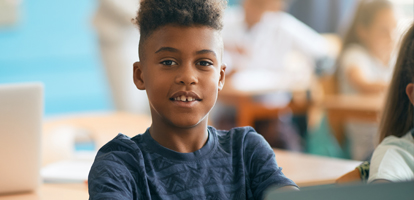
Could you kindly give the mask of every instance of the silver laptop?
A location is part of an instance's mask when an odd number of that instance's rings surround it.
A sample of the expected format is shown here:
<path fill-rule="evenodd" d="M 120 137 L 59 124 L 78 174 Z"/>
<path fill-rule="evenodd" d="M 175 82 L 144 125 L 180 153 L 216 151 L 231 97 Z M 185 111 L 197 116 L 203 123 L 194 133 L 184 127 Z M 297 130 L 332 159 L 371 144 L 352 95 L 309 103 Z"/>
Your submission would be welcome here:
<path fill-rule="evenodd" d="M 382 183 L 370 184 L 362 183 L 346 185 L 325 185 L 301 188 L 300 191 L 280 191 L 273 189 L 269 189 L 267 194 L 265 200 L 277 200 L 281 199 L 298 200 L 369 200 L 414 200 L 414 181 L 408 181 L 410 182 L 386 183 Z"/>
<path fill-rule="evenodd" d="M 43 85 L 39 83 L 32 83 L 28 84 L 0 84 L 0 194 L 30 191 L 35 190 L 40 184 L 40 167 L 41 159 L 40 155 L 41 149 L 41 130 L 43 114 Z"/>

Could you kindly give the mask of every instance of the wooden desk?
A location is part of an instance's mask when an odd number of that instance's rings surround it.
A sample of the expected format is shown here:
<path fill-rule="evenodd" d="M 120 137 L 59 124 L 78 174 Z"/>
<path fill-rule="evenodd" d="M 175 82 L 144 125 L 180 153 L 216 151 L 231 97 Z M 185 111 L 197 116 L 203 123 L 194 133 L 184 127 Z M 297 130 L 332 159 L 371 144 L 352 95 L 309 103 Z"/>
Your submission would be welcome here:
<path fill-rule="evenodd" d="M 263 105 L 262 103 L 254 101 L 253 96 L 258 95 L 262 95 L 271 93 L 277 91 L 281 91 L 276 87 L 269 90 L 243 91 L 238 90 L 233 87 L 231 81 L 227 81 L 222 91 L 220 91 L 218 96 L 219 100 L 225 104 L 235 106 L 237 114 L 236 121 L 236 127 L 246 126 L 250 126 L 254 127 L 255 120 L 268 119 L 277 116 L 281 112 L 289 110 L 296 114 L 306 114 L 309 104 L 306 93 L 306 89 L 301 88 L 292 90 L 292 100 L 287 106 L 283 107 L 269 108 Z"/>
<path fill-rule="evenodd" d="M 46 136 L 55 130 L 60 127 L 64 127 L 68 126 L 88 130 L 95 138 L 98 142 L 98 146 L 101 146 L 107 142 L 115 137 L 118 133 L 122 133 L 131 137 L 137 134 L 142 133 L 151 125 L 151 120 L 150 116 L 144 115 L 140 115 L 123 112 L 105 113 L 89 114 L 70 116 L 51 119 L 46 120 L 43 127 L 44 136 Z"/>
<path fill-rule="evenodd" d="M 56 139 L 55 135 L 63 135 L 68 140 L 73 139 L 73 136 L 68 136 L 71 131 L 82 130 L 86 131 L 91 134 L 96 143 L 97 148 L 99 148 L 115 137 L 118 133 L 122 133 L 131 137 L 135 136 L 136 134 L 143 133 L 151 124 L 151 120 L 150 116 L 144 115 L 139 115 L 123 112 L 115 112 L 111 113 L 99 113 L 85 114 L 70 116 L 59 117 L 45 120 L 43 128 L 42 148 L 43 150 L 43 165 L 63 159 L 68 159 L 69 154 L 71 154 L 72 149 L 65 149 L 64 145 L 73 146 L 73 141 L 60 141 L 63 139 Z M 61 143 L 63 145 L 55 144 L 57 143 Z"/>
<path fill-rule="evenodd" d="M 283 168 L 282 172 L 289 178 L 301 187 L 325 184 L 331 184 L 342 175 L 352 170 L 362 162 L 360 161 L 356 161 L 330 158 L 286 151 L 282 150 L 274 149 L 278 165 Z M 76 184 L 43 184 L 37 193 L 28 193 L 0 196 L 0 200 L 58 200 L 88 199 L 88 193 L 86 184 L 82 183 Z"/>
<path fill-rule="evenodd" d="M 0 195 L 0 200 L 87 200 L 89 196 L 87 189 L 87 185 L 83 183 L 78 183 L 76 184 L 45 184 L 41 185 L 39 189 L 35 192 L 4 195 Z"/>
<path fill-rule="evenodd" d="M 324 106 L 326 108 L 329 122 L 336 138 L 340 144 L 343 144 L 344 138 L 344 126 L 345 122 L 350 121 L 356 121 L 375 122 L 379 123 L 380 117 L 385 101 L 384 96 L 372 95 L 329 95 L 325 97 Z"/>
<path fill-rule="evenodd" d="M 355 169 L 362 161 L 357 161 L 341 159 L 332 158 L 300 153 L 296 153 L 277 149 L 274 149 L 275 154 L 278 165 L 283 168 L 282 171 L 286 176 L 291 179 L 300 187 L 312 186 L 314 185 L 331 184 L 335 183 L 335 180 L 346 173 Z"/>

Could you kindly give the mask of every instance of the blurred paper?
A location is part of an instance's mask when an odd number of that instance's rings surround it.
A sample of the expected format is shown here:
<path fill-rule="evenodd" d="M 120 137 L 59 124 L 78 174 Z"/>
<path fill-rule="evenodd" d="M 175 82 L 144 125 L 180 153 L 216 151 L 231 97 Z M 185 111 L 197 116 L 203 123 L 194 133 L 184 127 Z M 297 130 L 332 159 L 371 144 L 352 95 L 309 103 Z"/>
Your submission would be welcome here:
<path fill-rule="evenodd" d="M 78 153 L 75 159 L 61 161 L 50 164 L 42 168 L 41 173 L 42 178 L 44 182 L 56 182 L 60 183 L 75 182 L 82 182 L 87 181 L 89 172 L 91 167 L 93 163 L 96 152 L 87 152 L 83 153 Z"/>
<path fill-rule="evenodd" d="M 248 69 L 241 71 L 234 74 L 231 80 L 233 85 L 235 89 L 242 91 L 248 91 L 275 90 L 277 89 L 282 90 L 286 89 L 289 83 L 289 77 L 284 77 L 280 74 L 270 70 L 262 69 L 261 70 L 255 69 Z"/>
<path fill-rule="evenodd" d="M 287 92 L 297 90 L 305 90 L 309 88 L 310 82 L 310 77 L 309 73 L 285 72 L 280 72 L 264 69 L 248 69 L 235 73 L 231 79 L 231 83 L 235 89 L 242 91 L 285 91 Z"/>
<path fill-rule="evenodd" d="M 267 108 L 269 109 L 278 108 L 282 108 L 287 106 L 291 101 L 292 97 L 291 93 L 287 92 L 276 92 L 267 94 L 264 95 L 254 96 L 254 100 L 261 103 L 262 104 Z"/>

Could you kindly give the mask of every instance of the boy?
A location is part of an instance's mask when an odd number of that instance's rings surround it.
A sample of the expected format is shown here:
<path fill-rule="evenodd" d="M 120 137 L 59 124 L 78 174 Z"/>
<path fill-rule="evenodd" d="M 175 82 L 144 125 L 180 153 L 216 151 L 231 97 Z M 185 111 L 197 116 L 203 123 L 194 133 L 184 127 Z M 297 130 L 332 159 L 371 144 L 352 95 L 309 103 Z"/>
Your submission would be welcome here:
<path fill-rule="evenodd" d="M 100 149 L 89 174 L 89 189 L 90 199 L 261 199 L 264 191 L 270 186 L 297 188 L 294 182 L 285 177 L 277 165 L 273 151 L 263 138 L 250 127 L 236 128 L 229 131 L 219 131 L 207 125 L 208 114 L 216 102 L 218 92 L 223 88 L 225 68 L 220 58 L 224 47 L 219 33 L 222 27 L 221 18 L 225 5 L 222 0 L 143 0 L 137 18 L 141 35 L 139 46 L 140 62 L 134 63 L 134 82 L 138 89 L 146 90 L 150 104 L 152 117 L 152 124 L 145 133 L 129 138 L 120 134 Z"/>

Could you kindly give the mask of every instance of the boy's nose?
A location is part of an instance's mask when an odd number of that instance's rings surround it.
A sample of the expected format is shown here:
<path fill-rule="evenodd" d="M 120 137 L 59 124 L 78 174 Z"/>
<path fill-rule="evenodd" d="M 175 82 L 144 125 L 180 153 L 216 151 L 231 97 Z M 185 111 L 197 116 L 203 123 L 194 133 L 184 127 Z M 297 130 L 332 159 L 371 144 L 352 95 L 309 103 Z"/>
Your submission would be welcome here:
<path fill-rule="evenodd" d="M 188 85 L 192 85 L 197 84 L 198 80 L 197 79 L 197 75 L 195 67 L 191 65 L 183 65 L 182 67 L 181 65 L 181 70 L 179 70 L 177 75 L 176 78 L 176 83 L 181 84 Z"/>

